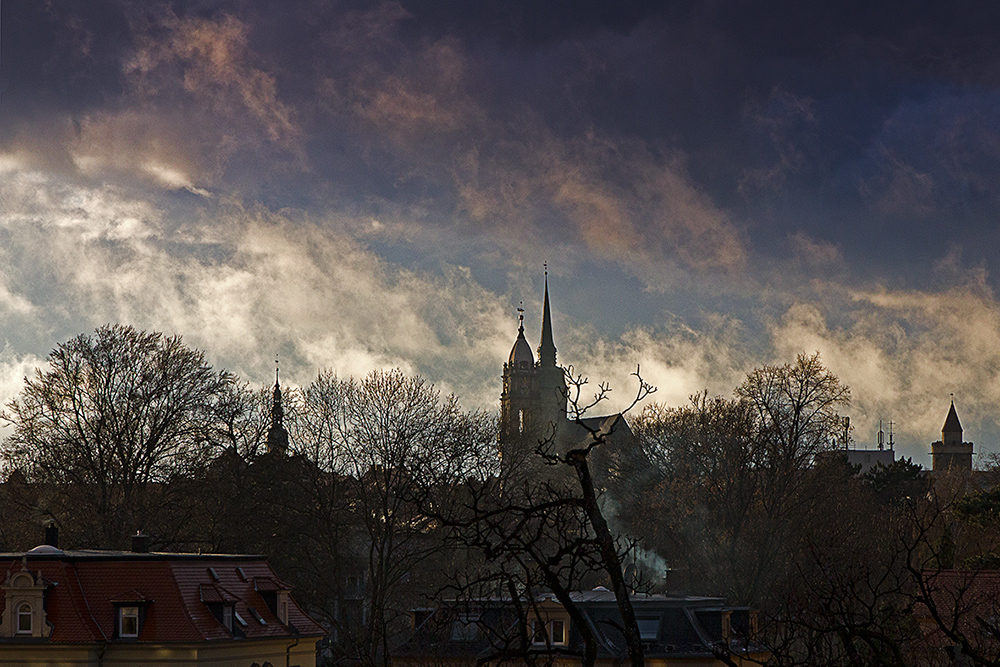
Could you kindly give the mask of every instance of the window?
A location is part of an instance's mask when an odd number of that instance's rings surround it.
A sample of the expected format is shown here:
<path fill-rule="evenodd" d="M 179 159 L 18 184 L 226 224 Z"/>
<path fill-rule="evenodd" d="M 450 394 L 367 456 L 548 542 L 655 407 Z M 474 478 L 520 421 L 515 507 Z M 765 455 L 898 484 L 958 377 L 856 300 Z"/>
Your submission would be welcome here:
<path fill-rule="evenodd" d="M 565 624 L 563 620 L 552 620 L 549 624 L 550 634 L 551 640 L 553 644 L 566 644 L 565 629 Z"/>
<path fill-rule="evenodd" d="M 538 645 L 542 645 L 546 644 L 546 632 L 548 637 L 553 645 L 565 645 L 567 642 L 565 620 L 553 620 L 543 625 L 537 621 L 532 621 L 532 643 Z"/>
<path fill-rule="evenodd" d="M 234 610 L 232 605 L 224 605 L 222 609 L 222 622 L 224 626 L 228 630 L 232 633 L 233 625 L 233 614 Z"/>
<path fill-rule="evenodd" d="M 660 621 L 660 617 L 637 617 L 637 623 L 640 635 L 641 641 L 653 641 L 657 640 Z"/>
<path fill-rule="evenodd" d="M 480 637 L 478 622 L 479 620 L 479 614 L 471 613 L 460 613 L 453 623 L 451 637 L 453 641 L 474 641 Z"/>
<path fill-rule="evenodd" d="M 207 570 L 211 577 L 214 581 L 219 582 L 220 578 L 217 572 L 214 567 L 208 567 Z"/>
<path fill-rule="evenodd" d="M 31 605 L 25 601 L 17 607 L 17 634 L 32 634 L 33 630 L 33 613 Z"/>
<path fill-rule="evenodd" d="M 126 638 L 136 638 L 139 634 L 139 607 L 135 606 L 122 606 L 119 610 L 119 636 Z"/>
<path fill-rule="evenodd" d="M 246 627 L 248 624 L 246 620 L 237 612 L 234 610 L 233 615 L 234 613 L 235 618 L 241 627 Z"/>
<path fill-rule="evenodd" d="M 280 601 L 279 608 L 279 619 L 283 624 L 288 625 L 288 612 L 289 608 L 288 601 L 284 599 Z"/>

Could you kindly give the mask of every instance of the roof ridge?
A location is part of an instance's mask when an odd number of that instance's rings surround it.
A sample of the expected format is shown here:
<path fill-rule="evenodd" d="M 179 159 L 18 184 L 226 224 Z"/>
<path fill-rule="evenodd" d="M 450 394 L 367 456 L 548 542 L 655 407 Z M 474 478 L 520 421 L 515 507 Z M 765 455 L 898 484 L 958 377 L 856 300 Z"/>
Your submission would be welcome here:
<path fill-rule="evenodd" d="M 84 603 L 89 617 L 105 642 L 109 639 L 100 624 L 97 620 L 92 611 L 84 589 L 80 580 L 79 574 L 74 564 L 65 562 L 64 567 L 69 567 L 72 569 L 77 586 L 77 590 Z M 86 621 L 81 614 L 81 620 Z M 78 611 L 74 604 L 74 610 Z"/>

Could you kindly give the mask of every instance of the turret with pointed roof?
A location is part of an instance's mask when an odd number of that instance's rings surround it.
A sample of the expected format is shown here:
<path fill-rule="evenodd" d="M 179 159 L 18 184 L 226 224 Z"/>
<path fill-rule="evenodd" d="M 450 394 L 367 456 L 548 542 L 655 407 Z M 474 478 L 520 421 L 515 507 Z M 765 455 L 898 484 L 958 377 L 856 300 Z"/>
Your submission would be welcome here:
<path fill-rule="evenodd" d="M 537 414 L 539 401 L 537 381 L 537 370 L 533 353 L 524 335 L 523 318 L 523 309 L 519 307 L 519 323 L 518 334 L 510 353 L 508 361 L 503 368 L 503 390 L 501 395 L 500 452 L 503 465 L 517 465 L 527 456 L 537 438 L 534 427 Z"/>
<path fill-rule="evenodd" d="M 282 401 L 282 397 L 278 375 L 278 370 L 276 367 L 275 378 L 275 383 L 272 396 L 271 419 L 267 435 L 267 447 L 268 453 L 276 453 L 284 456 L 287 452 L 289 439 L 287 431 L 283 424 L 284 411 Z"/>
<path fill-rule="evenodd" d="M 969 442 L 963 442 L 963 430 L 955 408 L 954 400 L 952 399 L 949 411 L 942 429 L 942 440 L 932 443 L 932 468 L 935 473 L 947 470 L 960 471 L 972 471 L 973 443 Z"/>

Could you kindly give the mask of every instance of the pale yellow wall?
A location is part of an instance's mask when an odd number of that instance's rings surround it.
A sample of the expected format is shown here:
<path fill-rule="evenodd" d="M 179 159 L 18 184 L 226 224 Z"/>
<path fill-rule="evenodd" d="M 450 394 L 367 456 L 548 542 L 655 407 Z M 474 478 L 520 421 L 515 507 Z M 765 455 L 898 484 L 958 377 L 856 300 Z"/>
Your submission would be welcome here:
<path fill-rule="evenodd" d="M 93 644 L 77 645 L 40 643 L 36 644 L 14 644 L 0 643 L 0 667 L 19 665 L 26 667 L 97 667 L 100 663 L 107 667 L 154 667 L 160 665 L 175 667 L 247 667 L 254 662 L 262 664 L 267 660 L 277 667 L 286 665 L 286 649 L 291 646 L 289 664 L 305 667 L 315 667 L 315 648 L 318 638 L 301 639 L 293 648 L 294 640 L 270 640 L 219 642 L 186 644 L 107 643 L 100 661 L 100 647 Z"/>

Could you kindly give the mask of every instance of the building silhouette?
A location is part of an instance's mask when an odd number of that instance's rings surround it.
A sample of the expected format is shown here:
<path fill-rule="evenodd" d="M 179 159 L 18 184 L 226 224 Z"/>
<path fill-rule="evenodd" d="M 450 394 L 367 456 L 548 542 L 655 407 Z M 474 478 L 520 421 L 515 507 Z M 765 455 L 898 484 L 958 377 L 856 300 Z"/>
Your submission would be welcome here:
<path fill-rule="evenodd" d="M 952 399 L 949 411 L 942 429 L 942 440 L 935 442 L 931 444 L 932 468 L 933 473 L 940 473 L 949 470 L 956 472 L 972 472 L 973 442 L 963 442 L 963 431 Z"/>
<path fill-rule="evenodd" d="M 554 341 L 547 272 L 544 287 L 543 310 L 537 360 L 524 334 L 523 310 L 519 309 L 519 329 L 507 362 L 503 366 L 499 444 L 502 470 L 505 475 L 519 469 L 527 476 L 545 466 L 541 451 L 554 454 L 562 453 L 570 448 L 593 440 L 595 436 L 605 439 L 609 449 L 621 448 L 626 441 L 632 442 L 632 432 L 620 413 L 606 416 L 576 415 L 575 406 L 568 406 L 569 391 L 566 370 L 557 364 L 557 351 Z M 608 452 L 602 452 L 601 458 L 606 458 Z"/>

